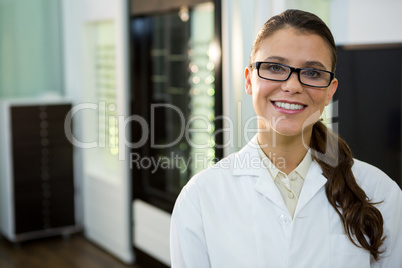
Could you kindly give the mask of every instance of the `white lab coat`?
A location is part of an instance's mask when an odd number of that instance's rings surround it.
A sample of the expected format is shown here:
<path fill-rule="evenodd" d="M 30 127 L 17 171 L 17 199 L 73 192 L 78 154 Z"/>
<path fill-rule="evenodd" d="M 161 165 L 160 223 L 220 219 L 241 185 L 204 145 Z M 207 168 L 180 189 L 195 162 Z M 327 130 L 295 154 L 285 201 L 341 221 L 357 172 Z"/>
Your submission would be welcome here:
<path fill-rule="evenodd" d="M 325 194 L 326 179 L 317 163 L 313 162 L 307 174 L 293 219 L 291 217 L 278 189 L 261 161 L 255 146 L 256 137 L 239 152 L 226 157 L 217 165 L 201 172 L 191 179 L 179 195 L 172 215 L 170 239 L 172 268 L 202 268 L 206 267 L 225 268 L 265 267 L 282 268 L 319 268 L 378 267 L 397 268 L 402 267 L 402 192 L 395 182 L 380 170 L 366 163 L 356 160 L 353 169 L 357 182 L 373 202 L 384 201 L 377 206 L 383 216 L 387 238 L 385 243 L 386 251 L 381 262 L 375 262 L 367 251 L 353 245 L 345 234 L 339 217 L 329 203 Z"/>

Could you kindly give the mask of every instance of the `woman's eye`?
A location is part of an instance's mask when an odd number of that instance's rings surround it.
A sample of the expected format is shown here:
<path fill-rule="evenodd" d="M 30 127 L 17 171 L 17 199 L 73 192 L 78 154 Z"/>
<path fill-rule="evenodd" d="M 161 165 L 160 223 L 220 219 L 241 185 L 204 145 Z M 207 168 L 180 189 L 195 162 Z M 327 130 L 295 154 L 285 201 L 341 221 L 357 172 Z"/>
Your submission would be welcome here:
<path fill-rule="evenodd" d="M 317 72 L 313 71 L 308 71 L 308 75 L 311 76 L 316 76 L 317 74 Z"/>
<path fill-rule="evenodd" d="M 279 72 L 283 70 L 282 66 L 278 65 L 270 65 L 269 69 L 272 71 L 277 72 Z"/>
<path fill-rule="evenodd" d="M 305 76 L 306 75 L 309 77 L 314 78 L 312 77 L 317 77 L 317 78 L 321 76 L 319 75 L 321 75 L 319 71 L 312 70 L 308 70 L 305 72 Z"/>

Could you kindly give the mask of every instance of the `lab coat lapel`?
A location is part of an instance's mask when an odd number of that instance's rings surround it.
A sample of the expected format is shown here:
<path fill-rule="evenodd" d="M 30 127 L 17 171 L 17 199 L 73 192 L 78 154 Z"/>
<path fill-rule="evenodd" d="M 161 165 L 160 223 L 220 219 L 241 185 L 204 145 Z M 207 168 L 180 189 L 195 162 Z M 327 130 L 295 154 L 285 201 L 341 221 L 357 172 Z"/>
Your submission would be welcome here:
<path fill-rule="evenodd" d="M 269 172 L 265 168 L 265 173 L 262 169 L 259 176 L 259 177 L 255 185 L 255 189 L 262 195 L 270 200 L 283 211 L 288 214 L 288 210 L 284 201 L 282 197 Z"/>
<path fill-rule="evenodd" d="M 310 167 L 304 182 L 300 195 L 294 216 L 296 217 L 298 214 L 308 203 L 320 190 L 322 188 L 323 188 L 327 181 L 327 179 L 323 176 L 321 168 L 317 162 L 313 161 Z"/>
<path fill-rule="evenodd" d="M 258 153 L 257 148 L 258 145 L 257 136 L 254 136 L 246 146 L 235 155 L 233 169 L 233 175 L 238 176 L 253 176 L 258 177 L 255 184 L 255 190 L 268 199 L 284 211 L 288 213 L 288 210 L 280 193 L 267 169 L 263 164 Z"/>

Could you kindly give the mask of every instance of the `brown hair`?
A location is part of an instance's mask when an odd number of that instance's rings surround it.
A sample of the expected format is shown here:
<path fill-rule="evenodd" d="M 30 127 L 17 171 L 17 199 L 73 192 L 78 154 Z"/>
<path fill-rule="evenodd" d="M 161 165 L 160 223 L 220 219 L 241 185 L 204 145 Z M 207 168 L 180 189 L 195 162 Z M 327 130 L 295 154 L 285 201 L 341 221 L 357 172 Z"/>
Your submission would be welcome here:
<path fill-rule="evenodd" d="M 316 34 L 322 37 L 329 45 L 331 49 L 332 63 L 332 71 L 336 71 L 335 70 L 337 55 L 337 51 L 334 39 L 330 30 L 320 18 L 313 14 L 304 11 L 296 10 L 287 10 L 282 13 L 271 18 L 264 24 L 260 30 L 254 43 L 250 57 L 250 64 L 252 64 L 254 60 L 255 55 L 260 46 L 261 41 L 265 39 L 271 35 L 278 30 L 288 27 L 291 27 L 298 30 Z"/>
<path fill-rule="evenodd" d="M 345 231 L 352 243 L 369 251 L 376 261 L 381 253 L 380 248 L 386 238 L 383 235 L 383 218 L 380 212 L 368 198 L 364 191 L 358 185 L 352 171 L 352 167 L 354 162 L 351 150 L 344 140 L 328 129 L 322 122 L 318 121 L 313 126 L 310 146 L 313 158 L 321 167 L 324 175 L 327 179 L 325 190 L 328 201 L 340 217 Z M 331 31 L 321 19 L 312 13 L 298 10 L 287 10 L 279 15 L 273 17 L 266 22 L 260 31 L 253 46 L 250 58 L 251 64 L 254 59 L 256 53 L 259 48 L 261 41 L 268 37 L 276 31 L 284 28 L 289 27 L 302 31 L 319 35 L 327 42 L 331 50 L 332 58 L 332 72 L 336 67 L 336 60 L 337 56 L 336 47 Z M 336 166 L 328 163 L 337 163 Z M 323 154 L 327 159 L 323 159 Z"/>

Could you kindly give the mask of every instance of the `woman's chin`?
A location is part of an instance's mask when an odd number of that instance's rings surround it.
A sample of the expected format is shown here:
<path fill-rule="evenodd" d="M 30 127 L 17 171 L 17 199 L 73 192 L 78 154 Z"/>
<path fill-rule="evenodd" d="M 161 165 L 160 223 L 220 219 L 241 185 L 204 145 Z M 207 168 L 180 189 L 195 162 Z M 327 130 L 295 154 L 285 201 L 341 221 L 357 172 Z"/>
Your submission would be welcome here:
<path fill-rule="evenodd" d="M 273 133 L 285 137 L 298 137 L 302 136 L 306 134 L 310 128 L 308 129 L 304 129 L 300 127 L 291 128 L 289 127 L 283 127 L 279 128 L 273 129 Z"/>
<path fill-rule="evenodd" d="M 278 135 L 282 136 L 287 137 L 293 137 L 300 136 L 302 132 L 301 130 L 277 130 L 275 131 Z"/>

